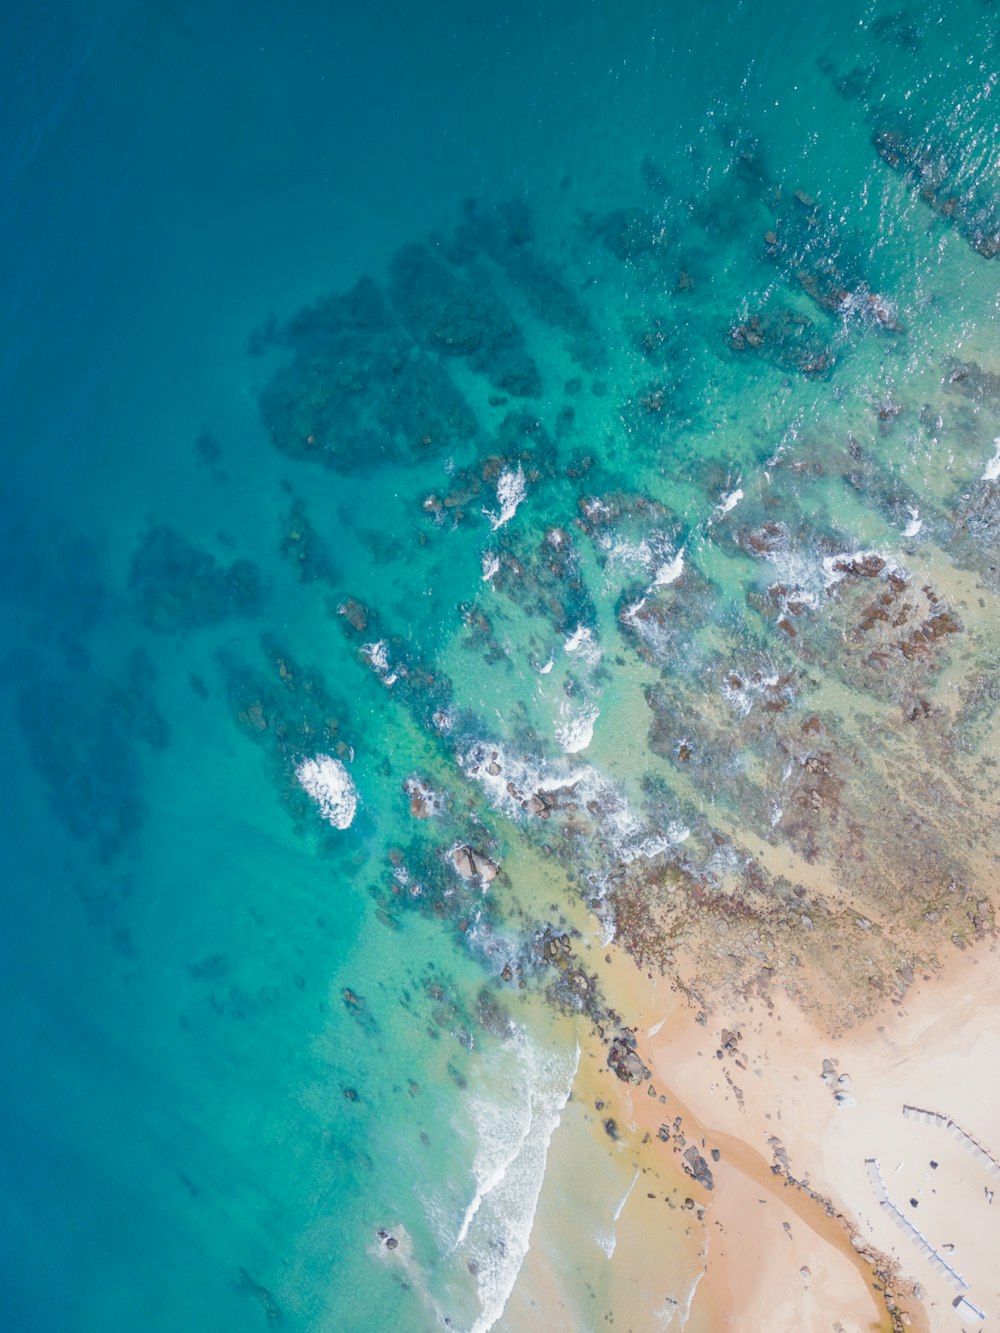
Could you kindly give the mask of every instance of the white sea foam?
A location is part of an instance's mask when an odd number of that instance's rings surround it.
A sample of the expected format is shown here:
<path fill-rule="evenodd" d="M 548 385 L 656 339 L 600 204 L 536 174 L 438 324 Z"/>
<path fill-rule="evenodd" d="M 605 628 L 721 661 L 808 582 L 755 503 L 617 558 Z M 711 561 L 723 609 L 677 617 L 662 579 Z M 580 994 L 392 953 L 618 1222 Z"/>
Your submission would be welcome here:
<path fill-rule="evenodd" d="M 564 721 L 556 725 L 556 735 L 563 750 L 567 753 L 577 753 L 587 748 L 593 739 L 594 726 L 599 715 L 599 709 L 595 707 L 589 708 L 583 712 L 574 716 L 567 706 L 563 705 L 562 711 Z"/>
<path fill-rule="evenodd" d="M 302 761 L 296 769 L 296 777 L 302 787 L 316 803 L 323 818 L 337 829 L 346 829 L 352 822 L 356 813 L 357 797 L 355 785 L 343 764 L 337 759 L 328 755 L 321 754 Z"/>
<path fill-rule="evenodd" d="M 588 519 L 594 522 L 611 516 L 611 510 L 607 504 L 598 497 L 589 497 L 582 501 L 583 512 Z"/>
<path fill-rule="evenodd" d="M 910 521 L 904 530 L 902 535 L 906 538 L 910 538 L 916 536 L 922 529 L 923 523 L 919 516 L 919 509 L 911 506 L 907 506 L 907 511 L 910 515 Z"/>
<path fill-rule="evenodd" d="M 745 717 L 752 709 L 754 702 L 776 686 L 780 678 L 776 671 L 765 676 L 759 669 L 747 676 L 739 675 L 740 685 L 732 685 L 728 677 L 723 681 L 722 690 L 723 697 L 736 709 L 740 717 Z"/>
<path fill-rule="evenodd" d="M 638 573 L 652 576 L 653 586 L 674 581 L 683 570 L 683 548 L 679 551 L 675 550 L 674 543 L 667 534 L 659 530 L 654 530 L 638 542 L 621 538 L 616 534 L 606 534 L 601 538 L 600 545 L 606 556 L 606 568 L 609 574 L 620 567 L 633 574 Z"/>
<path fill-rule="evenodd" d="M 572 765 L 568 757 L 547 761 L 514 753 L 495 743 L 479 742 L 458 758 L 464 772 L 482 785 L 495 808 L 513 817 L 525 817 L 521 802 L 535 792 L 551 792 L 571 787 L 573 801 L 582 808 L 599 808 L 601 840 L 607 845 L 611 863 L 615 866 L 639 859 L 650 859 L 685 841 L 691 830 L 677 820 L 653 831 L 636 816 L 620 790 L 590 764 Z M 489 768 L 494 756 L 498 772 L 491 775 Z"/>
<path fill-rule="evenodd" d="M 617 1239 L 615 1226 L 641 1174 L 640 1168 L 636 1167 L 631 1183 L 613 1210 L 611 1225 L 606 1229 L 597 1233 L 596 1242 L 603 1250 L 608 1259 L 612 1258 L 617 1244 Z"/>
<path fill-rule="evenodd" d="M 549 771 L 544 763 L 509 753 L 503 746 L 490 743 L 476 743 L 463 755 L 459 756 L 459 762 L 466 774 L 481 784 L 495 808 L 506 814 L 516 816 L 522 814 L 520 800 L 539 790 L 552 789 L 579 781 L 584 769 L 574 771 L 563 770 L 557 778 Z M 498 772 L 494 774 L 489 771 L 493 755 Z M 508 788 L 508 783 L 521 795 L 520 799 L 512 795 Z"/>
<path fill-rule="evenodd" d="M 494 531 L 505 525 L 514 515 L 526 495 L 526 482 L 522 466 L 518 464 L 516 470 L 505 469 L 500 473 L 497 484 L 497 498 L 500 505 L 500 514 L 484 509 L 483 513 L 489 520 Z"/>
<path fill-rule="evenodd" d="M 483 1112 L 483 1102 L 480 1098 L 477 1108 L 473 1109 L 472 1116 L 481 1132 L 484 1120 L 489 1124 L 488 1141 L 481 1144 L 472 1168 L 477 1183 L 474 1195 L 465 1212 L 454 1246 L 459 1249 L 465 1241 L 472 1223 L 487 1197 L 502 1184 L 509 1170 L 522 1151 L 531 1129 L 532 1120 L 530 1103 L 524 1116 L 515 1115 L 494 1127 L 492 1117 L 496 1108 L 490 1104 Z"/>
<path fill-rule="evenodd" d="M 657 557 L 650 543 L 645 539 L 635 542 L 620 538 L 615 534 L 604 534 L 600 541 L 601 550 L 605 553 L 608 567 L 622 566 L 629 570 L 650 570 L 656 562 Z"/>
<path fill-rule="evenodd" d="M 846 551 L 830 556 L 824 557 L 822 562 L 825 579 L 825 585 L 828 589 L 836 584 L 846 577 L 845 571 L 835 568 L 838 563 L 853 561 L 861 562 L 867 557 L 876 557 L 885 562 L 882 573 L 886 574 L 890 573 L 903 574 L 903 569 L 884 553 L 873 548 L 867 548 L 851 552 Z"/>
<path fill-rule="evenodd" d="M 570 1094 L 581 1051 L 546 1054 L 520 1030 L 502 1049 L 508 1060 L 513 1056 L 514 1068 L 503 1083 L 518 1097 L 514 1102 L 505 1096 L 494 1099 L 480 1093 L 470 1099 L 467 1118 L 475 1126 L 478 1142 L 473 1167 L 475 1189 L 456 1236 L 455 1251 L 465 1265 L 475 1264 L 480 1312 L 470 1333 L 487 1333 L 500 1319 L 528 1250 L 550 1142 Z"/>
<path fill-rule="evenodd" d="M 670 561 L 663 563 L 656 571 L 653 582 L 655 587 L 666 586 L 676 581 L 683 574 L 684 564 L 684 552 L 682 547 Z"/>
<path fill-rule="evenodd" d="M 369 659 L 372 665 L 380 674 L 388 672 L 389 668 L 388 659 L 388 647 L 384 639 L 364 645 L 362 650 Z"/>
<path fill-rule="evenodd" d="M 823 567 L 815 555 L 780 547 L 776 550 L 765 552 L 764 557 L 775 569 L 778 580 L 788 588 L 787 598 L 805 601 L 814 606 L 818 604 L 827 581 Z"/>
<path fill-rule="evenodd" d="M 554 658 L 550 657 L 547 662 L 537 668 L 539 674 L 546 675 L 552 671 L 554 664 Z"/>
<path fill-rule="evenodd" d="M 391 669 L 388 654 L 388 646 L 385 640 L 379 640 L 362 646 L 361 651 L 369 660 L 372 667 L 386 686 L 391 686 L 398 678 L 398 674 Z"/>
<path fill-rule="evenodd" d="M 994 440 L 995 450 L 993 458 L 988 462 L 982 475 L 981 480 L 986 481 L 993 481 L 1000 480 L 1000 436 Z"/>
<path fill-rule="evenodd" d="M 487 551 L 482 554 L 482 581 L 491 582 L 499 570 L 500 566 L 499 556 L 496 553 Z"/>
<path fill-rule="evenodd" d="M 896 304 L 879 293 L 873 292 L 862 284 L 856 290 L 845 293 L 838 306 L 838 311 L 846 318 L 857 317 L 870 324 L 876 324 L 884 328 L 898 328 L 897 322 L 898 312 Z"/>
<path fill-rule="evenodd" d="M 721 501 L 716 507 L 716 514 L 721 517 L 729 513 L 744 497 L 744 491 L 740 488 L 736 488 L 723 497 Z"/>
<path fill-rule="evenodd" d="M 702 1257 L 704 1263 L 694 1277 L 682 1303 L 675 1298 L 669 1298 L 665 1304 L 654 1311 L 662 1333 L 671 1333 L 676 1329 L 678 1333 L 682 1333 L 686 1329 L 696 1291 L 707 1268 L 706 1260 L 708 1251 L 707 1245 Z"/>
<path fill-rule="evenodd" d="M 596 665 L 601 659 L 602 651 L 591 630 L 583 625 L 579 625 L 572 635 L 567 638 L 564 643 L 564 650 L 569 654 L 579 654 L 582 659 L 591 665 Z"/>

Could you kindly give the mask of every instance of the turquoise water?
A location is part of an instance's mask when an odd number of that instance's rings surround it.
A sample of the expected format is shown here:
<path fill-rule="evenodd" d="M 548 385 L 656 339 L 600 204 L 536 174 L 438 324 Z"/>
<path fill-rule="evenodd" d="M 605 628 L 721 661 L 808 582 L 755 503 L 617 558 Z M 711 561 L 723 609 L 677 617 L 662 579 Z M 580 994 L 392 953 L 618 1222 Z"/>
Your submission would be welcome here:
<path fill-rule="evenodd" d="M 249 1329 L 279 1318 L 298 1329 L 490 1328 L 515 1277 L 551 1134 L 574 1072 L 578 1031 L 565 992 L 551 1021 L 537 998 L 549 985 L 534 939 L 587 896 L 598 941 L 611 930 L 604 878 L 612 864 L 687 850 L 705 861 L 710 805 L 740 813 L 747 796 L 733 769 L 707 761 L 690 779 L 665 752 L 700 727 L 700 693 L 733 652 L 780 662 L 785 639 L 747 597 L 771 577 L 732 534 L 774 519 L 793 530 L 810 591 L 824 554 L 876 545 L 904 551 L 908 525 L 995 584 L 990 532 L 956 523 L 994 451 L 996 392 L 947 399 L 947 422 L 936 425 L 948 359 L 990 361 L 997 271 L 980 251 L 997 231 L 994 10 L 976 2 L 898 11 L 869 3 L 805 10 L 771 1 L 716 14 L 678 5 L 386 6 L 373 15 L 339 6 L 59 4 L 5 16 L 1 112 L 5 141 L 2 547 L 4 784 L 2 1258 L 7 1325 L 28 1330 Z M 584 766 L 602 835 L 524 814 L 520 799 Z M 314 755 L 341 759 L 359 798 L 348 829 L 325 824 L 295 774 Z M 505 868 L 490 889 L 459 879 L 444 853 L 467 842 Z M 441 796 L 441 814 L 415 820 L 404 783 L 415 775 Z M 850 430 L 865 446 L 853 489 L 838 462 Z M 648 687 L 670 734 L 650 749 Z M 379 1248 L 378 1227 L 405 1238 L 395 1256 Z M 776 456 L 811 461 L 804 474 L 772 466 Z"/>

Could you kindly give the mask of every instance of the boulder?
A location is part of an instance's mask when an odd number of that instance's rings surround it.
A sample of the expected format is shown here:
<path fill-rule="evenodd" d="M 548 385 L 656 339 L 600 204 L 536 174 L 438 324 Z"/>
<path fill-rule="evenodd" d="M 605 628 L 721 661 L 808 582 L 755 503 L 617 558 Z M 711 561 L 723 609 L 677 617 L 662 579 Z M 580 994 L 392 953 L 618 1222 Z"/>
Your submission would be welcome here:
<path fill-rule="evenodd" d="M 454 867 L 462 877 L 468 879 L 473 878 L 476 873 L 471 851 L 468 847 L 463 846 L 455 849 L 451 852 L 451 857 Z"/>
<path fill-rule="evenodd" d="M 686 1173 L 709 1190 L 714 1189 L 714 1177 L 704 1158 L 693 1145 L 685 1150 L 683 1154 L 684 1168 Z"/>
<path fill-rule="evenodd" d="M 451 850 L 450 857 L 456 870 L 465 879 L 479 878 L 484 884 L 489 884 L 494 880 L 499 872 L 499 866 L 483 853 L 477 851 L 466 845 Z"/>
<path fill-rule="evenodd" d="M 470 852 L 474 873 L 486 884 L 491 883 L 499 871 L 499 866 L 483 854 L 474 851 Z"/>
<path fill-rule="evenodd" d="M 650 1078 L 651 1073 L 635 1051 L 633 1041 L 629 1035 L 623 1033 L 612 1040 L 608 1055 L 608 1064 L 620 1080 L 637 1085 Z"/>

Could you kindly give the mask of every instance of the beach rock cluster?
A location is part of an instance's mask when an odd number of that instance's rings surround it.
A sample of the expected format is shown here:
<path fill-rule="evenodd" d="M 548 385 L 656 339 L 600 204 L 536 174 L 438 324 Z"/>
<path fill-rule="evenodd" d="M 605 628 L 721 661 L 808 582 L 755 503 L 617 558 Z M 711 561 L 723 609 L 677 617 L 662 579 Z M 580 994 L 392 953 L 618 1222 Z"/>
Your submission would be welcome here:
<path fill-rule="evenodd" d="M 432 818 L 439 814 L 443 806 L 443 798 L 430 784 L 426 779 L 417 774 L 411 774 L 404 782 L 404 790 L 409 800 L 410 813 L 414 818 L 422 820 Z"/>
<path fill-rule="evenodd" d="M 714 1176 L 705 1159 L 698 1151 L 694 1145 L 689 1145 L 681 1155 L 684 1170 L 691 1178 L 708 1190 L 714 1189 Z"/>
<path fill-rule="evenodd" d="M 634 1036 L 631 1032 L 623 1031 L 614 1037 L 610 1044 L 606 1062 L 621 1081 L 638 1085 L 651 1078 L 651 1072 L 638 1055 Z"/>
<path fill-rule="evenodd" d="M 793 370 L 813 379 L 828 376 L 835 366 L 835 356 L 831 343 L 823 337 L 812 320 L 791 307 L 767 307 L 731 327 L 728 336 L 728 346 L 733 353 L 755 353 L 781 369 Z"/>
<path fill-rule="evenodd" d="M 487 856 L 466 845 L 462 845 L 452 850 L 449 854 L 452 863 L 459 874 L 464 879 L 478 878 L 484 886 L 489 885 L 496 877 L 499 872 L 499 866 Z"/>
<path fill-rule="evenodd" d="M 821 1077 L 826 1087 L 830 1089 L 836 1103 L 841 1106 L 852 1107 L 857 1105 L 857 1098 L 851 1090 L 852 1082 L 850 1075 L 845 1072 L 839 1072 L 838 1067 L 839 1063 L 836 1059 L 823 1058 Z"/>
<path fill-rule="evenodd" d="M 572 634 L 579 625 L 592 625 L 596 617 L 595 605 L 584 580 L 579 558 L 571 535 L 565 528 L 553 526 L 547 529 L 538 544 L 513 540 L 500 557 L 498 570 L 492 582 L 495 590 L 529 613 L 544 618 L 561 637 Z"/>

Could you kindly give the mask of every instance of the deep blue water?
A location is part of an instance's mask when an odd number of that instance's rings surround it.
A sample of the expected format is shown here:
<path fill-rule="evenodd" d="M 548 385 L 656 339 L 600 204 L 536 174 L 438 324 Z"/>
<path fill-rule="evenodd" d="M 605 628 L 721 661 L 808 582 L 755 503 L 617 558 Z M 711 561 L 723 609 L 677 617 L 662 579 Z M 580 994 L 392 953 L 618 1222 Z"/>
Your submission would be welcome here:
<path fill-rule="evenodd" d="M 944 81 L 989 39 L 988 11 L 976 5 L 936 43 L 937 12 L 918 15 L 919 48 L 869 31 L 880 7 L 739 3 L 724 18 L 688 6 L 581 4 L 113 4 L 23 5 L 0 18 L 2 410 L 0 723 L 4 740 L 0 977 L 5 1039 L 0 1068 L 0 1262 L 5 1327 L 50 1332 L 257 1328 L 279 1309 L 290 1327 L 329 1330 L 434 1327 L 429 1304 L 379 1268 L 369 1253 L 375 1226 L 404 1218 L 435 1301 L 454 1278 L 458 1318 L 470 1324 L 477 1308 L 439 1252 L 467 1209 L 478 1143 L 462 1099 L 498 1038 L 472 1019 L 488 966 L 432 913 L 389 926 L 377 917 L 395 843 L 435 835 L 409 831 L 401 779 L 415 768 L 444 776 L 446 765 L 414 708 L 400 707 L 345 639 L 334 606 L 349 593 L 379 607 L 407 650 L 447 662 L 455 605 L 478 595 L 485 527 L 447 547 L 418 544 L 424 495 L 447 484 L 443 453 L 418 471 L 396 458 L 385 468 L 313 468 L 272 448 L 257 398 L 288 348 L 253 334 L 369 273 L 383 283 L 401 245 L 451 233 L 469 199 L 527 204 L 542 247 L 584 302 L 604 355 L 575 443 L 676 485 L 677 504 L 692 502 L 706 440 L 735 421 L 735 375 L 696 352 L 705 329 L 723 328 L 765 279 L 741 250 L 741 213 L 686 252 L 706 295 L 699 314 L 678 316 L 697 440 L 661 460 L 611 442 L 603 395 L 638 363 L 629 318 L 644 311 L 642 282 L 620 280 L 584 219 L 633 204 L 645 173 L 666 217 L 672 197 L 709 199 L 739 132 L 767 137 L 782 180 L 805 162 L 834 214 L 856 228 L 872 287 L 887 285 L 916 309 L 937 278 L 928 339 L 962 319 L 956 240 L 942 251 L 894 176 L 869 193 L 859 185 L 874 168 L 864 111 L 834 93 L 815 60 L 880 61 L 885 97 L 897 107 L 917 68 Z M 332 718 L 362 798 L 354 826 L 331 834 L 300 799 L 287 756 Z M 515 673 L 491 687 L 453 667 L 458 703 L 487 717 L 541 706 Z M 539 325 L 530 346 L 543 371 L 539 413 L 553 426 L 574 367 L 559 334 Z M 151 533 L 166 527 L 185 542 L 146 582 L 133 563 Z M 295 574 L 304 511 L 322 549 L 311 582 Z M 495 386 L 466 367 L 454 375 L 482 420 Z M 788 413 L 820 411 L 810 386 L 787 393 Z M 760 459 L 769 442 L 734 430 L 724 441 Z M 280 683 L 316 670 L 315 684 L 289 704 Z M 763 404 L 787 392 L 770 380 L 747 387 Z M 272 699 L 275 713 L 255 732 L 252 704 Z M 551 503 L 572 513 L 576 495 L 562 482 Z M 230 568 L 245 559 L 255 565 L 250 592 Z M 862 368 L 880 357 L 859 339 Z"/>

